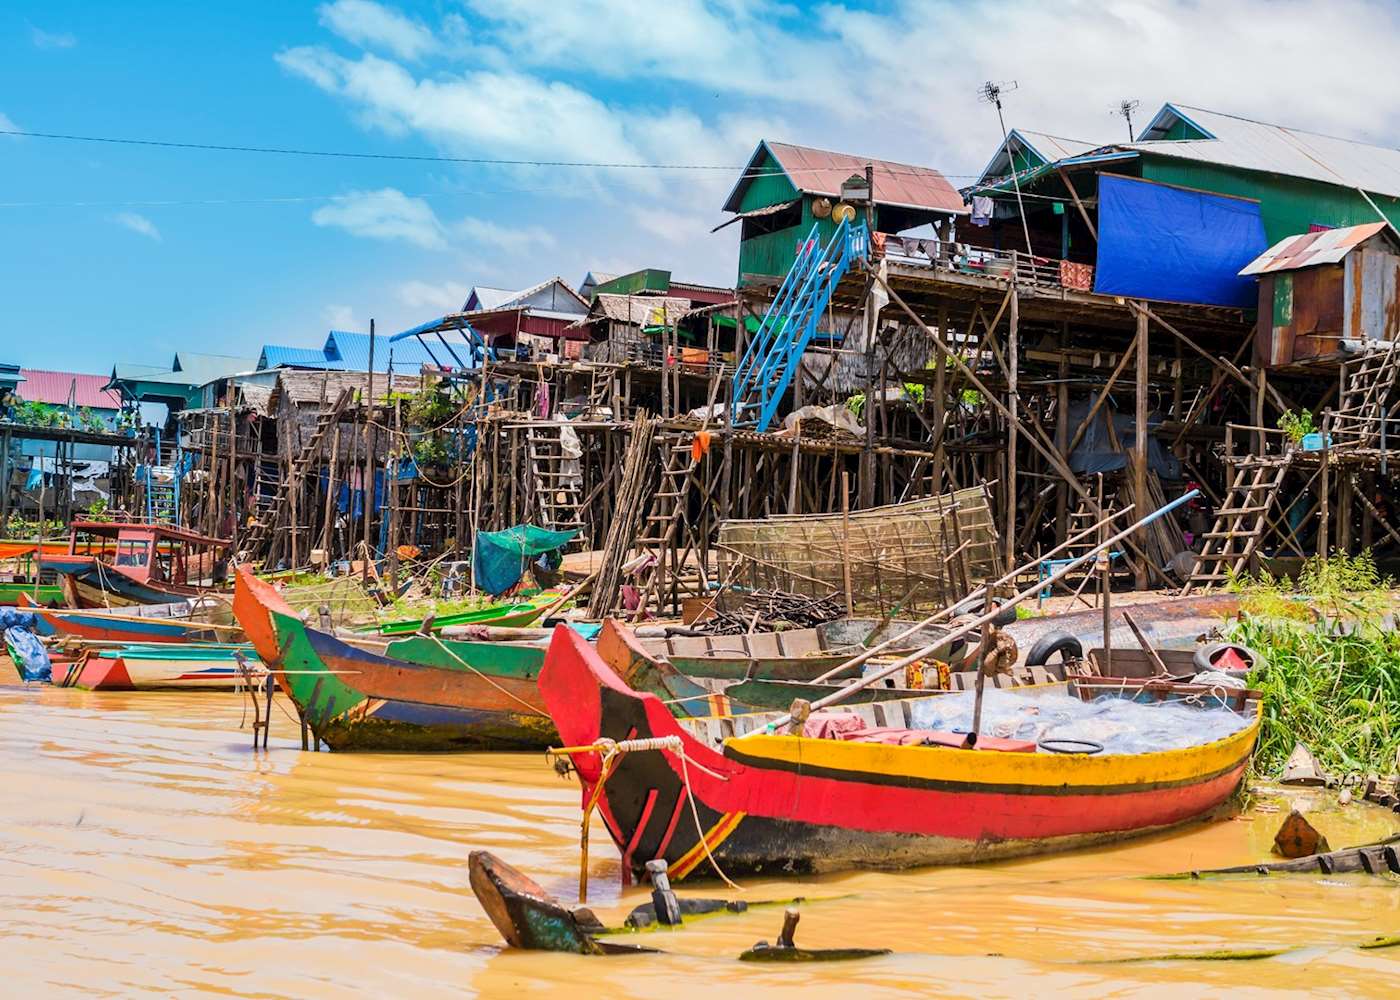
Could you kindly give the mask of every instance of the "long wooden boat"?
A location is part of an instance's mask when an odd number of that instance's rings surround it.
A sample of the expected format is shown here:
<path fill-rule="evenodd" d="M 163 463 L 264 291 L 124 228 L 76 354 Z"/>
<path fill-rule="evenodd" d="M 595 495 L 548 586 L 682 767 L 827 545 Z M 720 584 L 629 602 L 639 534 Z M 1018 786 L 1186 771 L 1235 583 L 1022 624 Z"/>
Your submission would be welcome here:
<path fill-rule="evenodd" d="M 557 602 L 563 594 L 547 591 L 532 596 L 527 599 L 434 617 L 431 626 L 433 631 L 457 627 L 477 625 L 504 628 L 527 628 L 534 624 L 546 609 Z M 407 619 L 379 624 L 375 629 L 379 634 L 388 636 L 413 634 L 421 631 L 425 619 Z"/>
<path fill-rule="evenodd" d="M 339 636 L 307 627 L 270 585 L 241 568 L 236 579 L 235 613 L 257 651 L 307 721 L 313 733 L 334 750 L 394 750 L 439 751 L 479 749 L 541 749 L 558 738 L 541 702 L 536 682 L 546 651 L 542 644 L 470 642 L 419 635 L 393 641 Z"/>
<path fill-rule="evenodd" d="M 66 549 L 66 542 L 0 540 L 0 606 L 17 606 L 27 599 L 38 605 L 53 607 L 63 606 L 65 598 L 62 587 L 53 571 L 42 569 L 38 563 L 40 556 L 58 554 Z"/>
<path fill-rule="evenodd" d="M 660 697 L 674 714 L 684 717 L 724 716 L 785 709 L 799 698 L 812 701 L 834 691 L 837 682 L 815 683 L 808 679 L 818 676 L 816 671 L 795 669 L 791 661 L 782 658 L 775 664 L 762 660 L 756 661 L 748 672 L 739 676 L 732 661 L 722 658 L 712 664 L 697 656 L 684 659 L 695 673 L 687 674 L 655 650 L 666 647 L 654 639 L 641 639 L 614 619 L 605 620 L 596 641 L 598 656 L 632 689 Z M 925 692 L 883 684 L 867 688 L 854 697 L 855 702 L 880 701 L 916 696 Z M 972 672 L 950 674 L 950 686 L 956 678 L 956 689 L 962 689 Z"/>
<path fill-rule="evenodd" d="M 240 685 L 243 679 L 237 657 L 252 660 L 255 655 L 250 644 L 193 643 L 186 645 L 161 644 L 145 645 L 136 644 L 88 650 L 60 677 L 56 670 L 54 680 L 58 685 L 94 690 L 230 690 Z"/>
<path fill-rule="evenodd" d="M 808 681 L 842 664 L 855 655 L 916 625 L 912 621 L 851 618 L 826 623 L 817 627 L 726 636 L 677 635 L 662 639 L 644 638 L 644 644 L 654 654 L 664 657 L 678 672 L 691 677 L 735 681 L 761 676 L 769 680 Z M 937 641 L 947 631 L 936 626 L 923 628 L 883 654 L 893 658 Z M 932 653 L 929 658 L 942 660 L 961 670 L 969 645 L 961 639 Z"/>
<path fill-rule="evenodd" d="M 232 617 L 227 606 L 221 602 L 195 608 L 188 600 L 162 605 L 129 605 L 116 612 L 81 609 L 46 609 L 27 603 L 23 605 L 39 619 L 42 634 L 97 641 L 136 643 L 171 643 L 237 641 L 243 638 L 238 629 L 226 626 Z"/>
<path fill-rule="evenodd" d="M 60 575 L 68 605 L 77 608 L 111 608 L 142 604 L 161 604 L 200 596 L 212 590 L 204 581 L 215 582 L 223 565 L 221 558 L 229 543 L 153 522 L 73 522 L 67 553 L 41 555 L 40 566 Z"/>
<path fill-rule="evenodd" d="M 975 749 L 962 749 L 959 734 L 923 734 L 932 745 L 891 745 L 764 733 L 776 716 L 753 714 L 716 719 L 678 720 L 656 695 L 634 692 L 590 648 L 566 629 L 557 629 L 538 683 L 565 746 L 592 746 L 604 738 L 616 741 L 674 737 L 677 749 L 638 750 L 615 758 L 604 782 L 600 752 L 572 753 L 586 803 L 597 793 L 599 814 L 622 854 L 623 869 L 640 878 L 647 860 L 665 858 L 673 880 L 710 872 L 709 855 L 730 875 L 806 873 L 861 867 L 891 868 L 974 862 L 1071 849 L 1148 833 L 1207 816 L 1227 801 L 1240 783 L 1259 731 L 1259 703 L 1250 701 L 1247 727 L 1225 739 L 1158 753 L 1098 755 L 1017 752 L 1027 747 L 982 738 Z M 849 706 L 867 725 L 910 729 L 914 700 Z"/>

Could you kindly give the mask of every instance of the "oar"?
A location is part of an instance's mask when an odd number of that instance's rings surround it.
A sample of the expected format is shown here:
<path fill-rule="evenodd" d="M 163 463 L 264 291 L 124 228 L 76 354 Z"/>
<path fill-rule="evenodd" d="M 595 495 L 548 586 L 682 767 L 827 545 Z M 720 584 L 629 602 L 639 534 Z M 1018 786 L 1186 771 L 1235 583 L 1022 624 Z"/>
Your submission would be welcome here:
<path fill-rule="evenodd" d="M 933 653 L 938 648 L 989 624 L 1007 607 L 1012 607 L 1041 591 L 1047 583 L 1052 584 L 1070 574 L 1081 565 L 1093 559 L 1101 552 L 1199 495 L 1199 490 L 1191 490 L 1178 499 L 1167 504 L 1072 560 L 1048 578 L 1016 594 L 1000 607 L 987 612 L 926 646 L 915 651 L 872 674 L 860 678 L 848 685 L 811 703 L 810 710 L 816 711 L 844 700 L 852 694 L 876 683 Z M 755 730 L 738 738 L 746 738 L 756 732 L 772 732 L 793 722 L 793 717 L 790 711 L 761 730 Z M 862 660 L 859 656 L 835 668 L 833 672 L 845 670 Z"/>

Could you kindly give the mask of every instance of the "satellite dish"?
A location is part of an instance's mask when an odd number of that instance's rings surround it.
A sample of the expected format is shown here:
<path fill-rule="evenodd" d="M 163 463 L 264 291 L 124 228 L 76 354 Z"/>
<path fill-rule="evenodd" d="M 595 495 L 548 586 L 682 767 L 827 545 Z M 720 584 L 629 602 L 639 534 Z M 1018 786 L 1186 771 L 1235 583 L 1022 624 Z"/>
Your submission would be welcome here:
<path fill-rule="evenodd" d="M 835 223 L 852 222 L 856 216 L 856 211 L 853 206 L 842 201 L 831 210 L 831 218 Z"/>
<path fill-rule="evenodd" d="M 817 219 L 825 219 L 832 215 L 832 202 L 827 198 L 823 197 L 819 197 L 812 202 L 811 209 L 813 217 Z"/>

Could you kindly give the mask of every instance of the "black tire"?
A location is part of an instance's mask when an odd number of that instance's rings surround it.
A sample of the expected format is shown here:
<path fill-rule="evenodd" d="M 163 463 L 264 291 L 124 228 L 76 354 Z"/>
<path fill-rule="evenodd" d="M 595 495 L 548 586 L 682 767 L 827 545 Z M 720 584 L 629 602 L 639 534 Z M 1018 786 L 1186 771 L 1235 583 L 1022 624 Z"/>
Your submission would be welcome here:
<path fill-rule="evenodd" d="M 1027 654 L 1026 665 L 1045 667 L 1052 656 L 1058 653 L 1062 662 L 1083 659 L 1082 644 L 1078 638 L 1066 632 L 1061 631 L 1048 633 L 1035 642 Z"/>
<path fill-rule="evenodd" d="M 1215 663 L 1216 658 L 1227 649 L 1232 649 L 1251 666 L 1248 671 L 1222 671 L 1228 674 L 1242 677 L 1257 669 L 1261 671 L 1266 668 L 1266 661 L 1263 656 L 1249 647 L 1239 643 L 1215 642 L 1198 648 L 1193 657 L 1193 664 L 1197 672 L 1203 672 L 1219 670 Z"/>

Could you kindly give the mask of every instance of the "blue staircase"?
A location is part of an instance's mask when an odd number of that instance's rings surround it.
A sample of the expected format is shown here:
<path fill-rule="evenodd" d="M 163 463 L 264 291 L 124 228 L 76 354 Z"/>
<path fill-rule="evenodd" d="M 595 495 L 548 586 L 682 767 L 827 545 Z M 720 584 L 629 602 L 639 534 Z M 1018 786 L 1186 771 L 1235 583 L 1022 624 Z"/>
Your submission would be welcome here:
<path fill-rule="evenodd" d="M 145 467 L 144 474 L 146 493 L 146 517 L 150 523 L 163 523 L 178 526 L 180 504 L 181 456 L 178 444 L 162 447 L 161 434 L 158 427 L 155 432 L 155 464 Z"/>
<path fill-rule="evenodd" d="M 766 431 L 774 419 L 779 404 L 798 369 L 802 355 L 813 338 L 834 290 L 855 260 L 867 257 L 869 241 L 865 223 L 842 222 L 825 245 L 820 242 L 819 224 L 814 224 L 738 366 L 734 381 L 733 425 Z"/>

